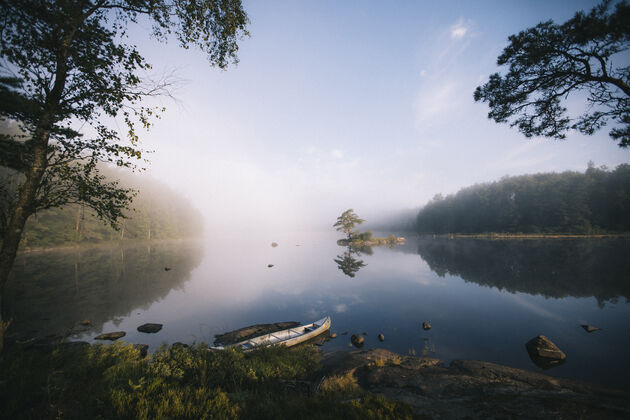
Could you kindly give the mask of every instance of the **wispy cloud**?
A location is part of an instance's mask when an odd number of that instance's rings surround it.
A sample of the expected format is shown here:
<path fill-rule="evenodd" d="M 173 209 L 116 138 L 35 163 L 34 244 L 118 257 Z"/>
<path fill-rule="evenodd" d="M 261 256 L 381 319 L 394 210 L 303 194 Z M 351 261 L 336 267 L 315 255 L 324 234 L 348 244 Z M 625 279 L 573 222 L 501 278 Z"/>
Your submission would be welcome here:
<path fill-rule="evenodd" d="M 450 27 L 450 35 L 451 39 L 457 40 L 462 39 L 466 36 L 469 31 L 471 25 L 471 21 L 465 21 L 460 18 L 457 23 Z"/>
<path fill-rule="evenodd" d="M 335 159 L 339 159 L 343 158 L 344 154 L 345 153 L 341 150 L 337 149 L 333 149 L 332 151 L 331 149 L 331 156 Z"/>

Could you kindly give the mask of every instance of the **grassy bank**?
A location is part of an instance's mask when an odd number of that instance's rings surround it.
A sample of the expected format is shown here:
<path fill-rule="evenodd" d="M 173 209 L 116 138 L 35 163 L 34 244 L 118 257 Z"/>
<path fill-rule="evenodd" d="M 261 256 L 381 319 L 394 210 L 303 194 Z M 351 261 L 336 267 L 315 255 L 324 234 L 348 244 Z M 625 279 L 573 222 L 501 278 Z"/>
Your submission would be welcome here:
<path fill-rule="evenodd" d="M 205 344 L 188 347 L 164 347 L 148 358 L 132 345 L 115 344 L 111 345 L 81 345 L 36 349 L 6 348 L 0 359 L 0 418 L 130 418 L 145 419 L 168 418 L 331 418 L 369 419 L 374 418 L 411 418 L 410 406 L 389 401 L 367 392 L 358 392 L 352 381 L 344 383 L 317 378 L 319 355 L 311 346 L 292 349 L 281 347 L 261 349 L 247 354 L 235 350 L 209 351 Z"/>

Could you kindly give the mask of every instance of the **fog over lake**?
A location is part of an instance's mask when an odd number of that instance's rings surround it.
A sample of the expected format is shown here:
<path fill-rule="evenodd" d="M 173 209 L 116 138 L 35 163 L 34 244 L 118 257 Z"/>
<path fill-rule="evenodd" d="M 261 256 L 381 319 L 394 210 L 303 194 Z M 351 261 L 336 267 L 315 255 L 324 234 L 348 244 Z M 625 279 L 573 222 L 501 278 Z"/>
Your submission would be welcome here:
<path fill-rule="evenodd" d="M 630 365 L 625 357 L 630 341 L 626 328 L 630 319 L 630 285 L 629 239 L 546 240 L 488 240 L 408 237 L 404 246 L 351 250 L 336 244 L 339 234 L 331 231 L 258 237 L 223 236 L 201 241 L 167 241 L 133 245 L 25 253 L 18 257 L 12 280 L 8 283 L 5 306 L 13 321 L 12 334 L 28 336 L 64 333 L 86 318 L 92 322 L 92 329 L 72 335 L 72 339 L 90 341 L 101 332 L 126 331 L 124 341 L 149 344 L 154 351 L 163 343 L 213 341 L 213 335 L 248 325 L 281 321 L 310 322 L 329 314 L 332 319 L 331 331 L 339 336 L 323 344 L 324 351 L 349 350 L 349 335 L 367 333 L 364 348 L 380 347 L 401 353 L 438 357 L 446 362 L 458 358 L 477 359 L 540 371 L 527 354 L 524 343 L 538 334 L 545 334 L 567 354 L 566 364 L 544 372 L 553 376 L 568 377 L 627 387 Z M 158 334 L 142 334 L 135 329 L 146 322 L 165 324 Z M 347 275 L 339 263 L 346 256 L 364 264 Z M 588 323 L 603 329 L 589 334 L 579 325 Z M 432 329 L 424 332 L 421 322 L 430 321 Z M 386 336 L 382 343 L 376 338 L 380 332 Z"/>

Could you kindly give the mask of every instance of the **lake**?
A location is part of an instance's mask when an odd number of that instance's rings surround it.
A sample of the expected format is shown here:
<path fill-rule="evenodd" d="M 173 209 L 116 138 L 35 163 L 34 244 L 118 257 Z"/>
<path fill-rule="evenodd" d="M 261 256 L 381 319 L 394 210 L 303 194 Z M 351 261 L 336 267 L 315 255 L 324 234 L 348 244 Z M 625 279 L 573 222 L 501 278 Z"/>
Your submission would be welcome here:
<path fill-rule="evenodd" d="M 378 347 L 401 353 L 436 357 L 448 362 L 456 358 L 477 359 L 613 386 L 630 387 L 630 363 L 626 357 L 630 344 L 630 239 L 548 240 L 503 240 L 424 238 L 408 237 L 404 246 L 351 250 L 337 245 L 338 233 L 327 232 L 291 234 L 262 238 L 223 237 L 202 241 L 181 241 L 19 254 L 5 297 L 4 307 L 13 321 L 10 333 L 27 336 L 61 333 L 87 318 L 94 325 L 88 331 L 72 335 L 72 339 L 90 341 L 101 332 L 126 331 L 125 342 L 148 343 L 153 351 L 163 343 L 213 341 L 213 335 L 252 324 L 285 321 L 310 322 L 329 314 L 332 318 L 332 331 L 340 335 L 322 345 L 324 351 L 349 350 L 350 334 L 366 332 L 364 349 Z M 530 360 L 524 344 L 539 333 L 547 336 L 567 354 L 566 364 L 542 371 Z M 158 334 L 142 334 L 135 329 L 146 322 L 165 324 Z M 580 324 L 592 324 L 603 329 L 588 334 Z M 432 329 L 424 332 L 421 322 L 430 321 Z M 381 344 L 376 337 L 381 332 L 386 338 Z"/>

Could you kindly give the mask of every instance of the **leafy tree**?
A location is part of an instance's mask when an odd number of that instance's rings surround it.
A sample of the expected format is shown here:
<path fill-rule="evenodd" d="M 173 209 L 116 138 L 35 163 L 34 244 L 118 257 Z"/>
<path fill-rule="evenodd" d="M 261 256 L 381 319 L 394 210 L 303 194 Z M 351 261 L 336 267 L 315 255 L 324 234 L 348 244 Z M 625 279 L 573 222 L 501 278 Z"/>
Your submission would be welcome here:
<path fill-rule="evenodd" d="M 611 121 L 616 124 L 609 134 L 623 148 L 630 146 L 630 67 L 627 60 L 627 52 L 630 47 L 630 5 L 624 0 L 612 7 L 610 0 L 605 0 L 587 14 L 581 11 L 561 25 L 549 20 L 509 37 L 509 44 L 498 58 L 497 63 L 501 66 L 509 66 L 509 71 L 503 76 L 498 73 L 491 75 L 487 83 L 475 89 L 474 100 L 488 102 L 490 109 L 488 117 L 499 123 L 507 123 L 518 128 L 527 137 L 539 135 L 562 139 L 570 128 L 591 135 Z M 571 94 L 575 95 L 580 92 L 586 93 L 587 111 L 576 117 L 570 117 L 563 103 Z"/>
<path fill-rule="evenodd" d="M 0 28 L 0 118 L 17 122 L 24 136 L 5 134 L 0 137 L 0 164 L 19 174 L 20 183 L 11 206 L 0 253 L 0 293 L 8 278 L 27 219 L 38 210 L 56 207 L 71 203 L 81 203 L 93 209 L 100 218 L 114 225 L 133 197 L 133 191 L 106 180 L 98 173 L 97 162 L 105 162 L 132 169 L 143 158 L 136 127 L 149 128 L 161 110 L 140 105 L 145 98 L 168 93 L 169 81 L 152 83 L 144 75 L 151 67 L 134 46 L 123 43 L 129 26 L 139 21 L 152 23 L 152 35 L 162 42 L 174 36 L 183 48 L 196 47 L 206 54 L 211 65 L 224 69 L 230 62 L 236 62 L 237 41 L 246 34 L 248 19 L 238 0 L 0 0 L 1 23 Z M 126 124 L 125 132 L 109 128 L 104 119 L 122 118 Z"/>
<path fill-rule="evenodd" d="M 364 222 L 364 220 L 359 218 L 355 213 L 353 209 L 349 209 L 344 212 L 338 217 L 336 222 L 333 226 L 337 231 L 344 232 L 347 236 L 350 241 L 356 233 L 354 230 L 355 226 Z"/>

